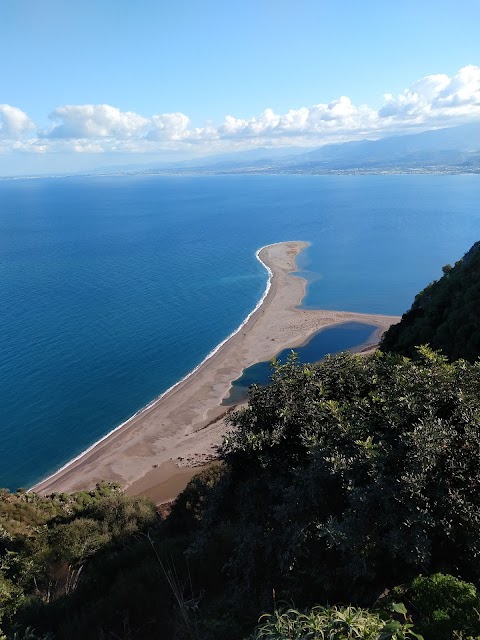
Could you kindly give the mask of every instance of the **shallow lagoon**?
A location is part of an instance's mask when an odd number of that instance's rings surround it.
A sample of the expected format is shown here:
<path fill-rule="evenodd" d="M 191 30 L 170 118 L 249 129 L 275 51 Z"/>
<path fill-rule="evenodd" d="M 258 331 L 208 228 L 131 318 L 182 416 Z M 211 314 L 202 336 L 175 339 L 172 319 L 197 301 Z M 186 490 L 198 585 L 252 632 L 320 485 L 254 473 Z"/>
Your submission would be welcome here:
<path fill-rule="evenodd" d="M 362 345 L 366 345 L 374 343 L 373 337 L 376 335 L 377 327 L 357 322 L 349 322 L 326 328 L 317 333 L 304 345 L 290 349 L 282 350 L 276 357 L 281 364 L 285 363 L 289 355 L 294 351 L 297 355 L 300 363 L 318 362 L 328 354 L 332 355 Z M 270 362 L 261 362 L 245 369 L 241 377 L 234 381 L 229 396 L 222 404 L 231 405 L 245 400 L 249 386 L 253 384 L 265 385 L 269 383 L 272 371 Z"/>

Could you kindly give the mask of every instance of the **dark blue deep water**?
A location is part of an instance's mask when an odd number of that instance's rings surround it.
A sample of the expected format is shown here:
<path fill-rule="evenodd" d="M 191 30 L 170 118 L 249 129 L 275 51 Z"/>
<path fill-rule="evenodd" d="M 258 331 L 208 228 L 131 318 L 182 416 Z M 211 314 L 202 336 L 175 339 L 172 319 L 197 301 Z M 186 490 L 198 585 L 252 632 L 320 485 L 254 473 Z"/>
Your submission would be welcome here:
<path fill-rule="evenodd" d="M 0 486 L 28 486 L 58 468 L 185 375 L 242 322 L 264 292 L 266 273 L 253 254 L 258 247 L 274 242 L 299 239 L 310 241 L 312 246 L 299 258 L 299 269 L 310 279 L 305 305 L 323 308 L 400 314 L 410 306 L 415 293 L 441 274 L 441 266 L 458 260 L 480 236 L 480 176 L 256 176 L 136 177 L 62 178 L 0 181 Z"/>

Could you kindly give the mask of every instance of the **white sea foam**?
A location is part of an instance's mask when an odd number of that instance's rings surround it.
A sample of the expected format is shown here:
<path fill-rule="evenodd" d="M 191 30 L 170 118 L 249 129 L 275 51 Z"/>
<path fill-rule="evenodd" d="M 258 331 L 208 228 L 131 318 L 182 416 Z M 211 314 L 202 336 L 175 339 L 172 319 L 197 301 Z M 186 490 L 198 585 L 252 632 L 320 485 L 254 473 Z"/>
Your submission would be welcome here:
<path fill-rule="evenodd" d="M 164 397 L 178 386 L 190 378 L 195 373 L 209 360 L 215 355 L 224 344 L 239 332 L 246 324 L 252 316 L 261 306 L 265 300 L 271 287 L 271 283 L 273 274 L 269 266 L 262 261 L 260 257 L 260 253 L 263 249 L 283 243 L 282 242 L 266 245 L 258 249 L 255 253 L 256 258 L 266 270 L 268 274 L 267 284 L 263 294 L 253 310 L 250 312 L 237 329 L 230 334 L 221 342 L 192 370 L 151 402 L 140 409 L 129 418 L 113 429 L 82 452 L 57 470 L 52 474 L 37 484 L 46 482 L 85 456 L 102 442 L 107 439 L 113 434 L 124 427 L 142 413 L 147 411 L 157 404 Z M 32 491 L 36 485 L 27 491 Z"/>

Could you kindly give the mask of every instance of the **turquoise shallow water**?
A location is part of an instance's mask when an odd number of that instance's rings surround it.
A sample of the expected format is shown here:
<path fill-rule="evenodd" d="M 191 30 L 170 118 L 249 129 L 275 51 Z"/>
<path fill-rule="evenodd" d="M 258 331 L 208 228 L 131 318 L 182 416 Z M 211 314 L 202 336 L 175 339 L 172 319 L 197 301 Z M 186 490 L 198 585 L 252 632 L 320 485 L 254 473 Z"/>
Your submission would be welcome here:
<path fill-rule="evenodd" d="M 309 279 L 306 306 L 383 313 L 401 313 L 410 305 L 415 293 L 441 274 L 441 265 L 458 260 L 480 235 L 480 176 L 258 176 L 148 177 L 137 176 L 0 181 L 0 449 L 0 486 L 30 485 L 68 461 L 189 372 L 244 319 L 262 295 L 268 276 L 253 254 L 264 244 L 293 239 L 308 240 L 312 244 L 299 260 L 299 271 Z"/>

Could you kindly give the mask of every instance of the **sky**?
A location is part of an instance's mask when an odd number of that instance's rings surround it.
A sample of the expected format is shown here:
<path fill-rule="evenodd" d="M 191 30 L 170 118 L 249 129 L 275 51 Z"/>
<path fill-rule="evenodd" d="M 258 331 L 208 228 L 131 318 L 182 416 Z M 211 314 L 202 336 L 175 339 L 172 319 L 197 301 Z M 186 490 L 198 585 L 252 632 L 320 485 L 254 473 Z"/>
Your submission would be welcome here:
<path fill-rule="evenodd" d="M 294 0 L 172 0 L 2 0 L 0 15 L 0 176 L 76 171 L 104 166 L 171 161 L 258 147 L 317 147 L 333 142 L 380 137 L 451 126 L 480 118 L 480 0 Z"/>

